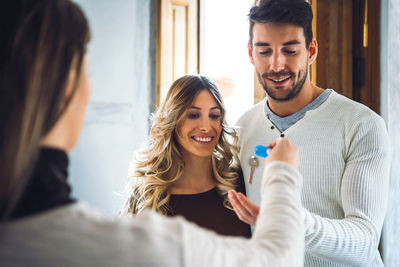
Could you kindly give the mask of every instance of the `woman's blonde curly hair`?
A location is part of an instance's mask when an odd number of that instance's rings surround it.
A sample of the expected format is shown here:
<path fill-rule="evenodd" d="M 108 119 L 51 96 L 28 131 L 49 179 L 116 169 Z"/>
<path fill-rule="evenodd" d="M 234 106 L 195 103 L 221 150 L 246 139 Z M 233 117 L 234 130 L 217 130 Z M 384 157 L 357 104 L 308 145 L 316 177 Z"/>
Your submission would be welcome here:
<path fill-rule="evenodd" d="M 223 198 L 224 207 L 232 209 L 227 197 L 228 191 L 237 187 L 239 172 L 236 159 L 238 151 L 236 132 L 225 123 L 225 109 L 222 98 L 215 84 L 208 78 L 198 75 L 186 75 L 176 80 L 171 86 L 165 99 L 154 116 L 149 138 L 149 147 L 138 154 L 133 162 L 134 172 L 129 178 L 136 180 L 128 189 L 129 194 L 124 213 L 137 214 L 146 208 L 150 208 L 165 215 L 169 214 L 170 210 L 168 206 L 170 195 L 167 188 L 183 174 L 184 164 L 180 150 L 180 146 L 177 140 L 178 129 L 194 99 L 200 91 L 205 90 L 210 92 L 221 110 L 221 119 L 222 131 L 212 156 L 212 163 L 213 173 L 216 180 L 218 191 Z M 232 141 L 228 141 L 229 135 Z"/>

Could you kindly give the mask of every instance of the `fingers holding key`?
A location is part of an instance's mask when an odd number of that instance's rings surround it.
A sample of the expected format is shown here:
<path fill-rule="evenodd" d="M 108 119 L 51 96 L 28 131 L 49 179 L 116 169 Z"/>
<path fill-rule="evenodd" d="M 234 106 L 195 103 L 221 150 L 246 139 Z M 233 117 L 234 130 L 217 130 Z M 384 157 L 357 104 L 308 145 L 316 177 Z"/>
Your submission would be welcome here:
<path fill-rule="evenodd" d="M 296 168 L 298 168 L 300 160 L 299 155 L 298 148 L 286 138 L 278 138 L 272 142 L 267 146 L 271 148 L 268 152 L 268 156 L 265 160 L 265 165 L 266 165 L 274 161 L 282 161 L 287 163 L 291 165 Z"/>

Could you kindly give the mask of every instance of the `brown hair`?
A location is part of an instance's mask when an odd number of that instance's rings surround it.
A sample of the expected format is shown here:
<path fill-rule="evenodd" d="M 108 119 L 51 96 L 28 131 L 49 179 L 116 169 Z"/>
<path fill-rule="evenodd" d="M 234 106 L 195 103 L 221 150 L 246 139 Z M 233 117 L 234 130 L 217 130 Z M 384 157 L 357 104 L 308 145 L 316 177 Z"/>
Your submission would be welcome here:
<path fill-rule="evenodd" d="M 0 48 L 0 201 L 0 220 L 6 220 L 17 203 L 31 175 L 32 168 L 35 164 L 42 139 L 55 124 L 69 102 L 62 106 L 69 74 L 73 64 L 76 65 L 77 76 L 74 88 L 76 86 L 85 52 L 85 48 L 90 36 L 88 23 L 81 9 L 74 3 L 68 0 L 15 0 L 2 10 L 1 28 L 6 30 L 1 33 Z"/>

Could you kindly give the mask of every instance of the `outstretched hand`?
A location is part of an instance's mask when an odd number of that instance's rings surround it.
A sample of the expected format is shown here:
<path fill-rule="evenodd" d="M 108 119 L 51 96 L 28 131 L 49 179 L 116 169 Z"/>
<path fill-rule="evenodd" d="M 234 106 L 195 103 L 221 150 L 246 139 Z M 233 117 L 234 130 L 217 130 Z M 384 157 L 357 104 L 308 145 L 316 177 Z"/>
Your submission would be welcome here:
<path fill-rule="evenodd" d="M 260 211 L 260 207 L 256 205 L 248 199 L 245 195 L 241 193 L 237 193 L 236 191 L 232 190 L 230 190 L 228 196 L 229 199 L 239 219 L 248 224 L 255 226 Z"/>
<path fill-rule="evenodd" d="M 279 138 L 269 144 L 268 147 L 270 148 L 268 157 L 265 159 L 264 164 L 267 165 L 272 162 L 277 161 L 282 161 L 287 163 L 296 168 L 298 168 L 299 164 L 299 157 L 298 148 L 294 145 L 286 138 Z M 238 193 L 234 190 L 230 190 L 228 196 L 233 208 L 239 219 L 248 224 L 255 226 L 257 221 L 258 216 L 260 211 L 260 207 L 255 204 L 248 199 L 244 194 Z"/>

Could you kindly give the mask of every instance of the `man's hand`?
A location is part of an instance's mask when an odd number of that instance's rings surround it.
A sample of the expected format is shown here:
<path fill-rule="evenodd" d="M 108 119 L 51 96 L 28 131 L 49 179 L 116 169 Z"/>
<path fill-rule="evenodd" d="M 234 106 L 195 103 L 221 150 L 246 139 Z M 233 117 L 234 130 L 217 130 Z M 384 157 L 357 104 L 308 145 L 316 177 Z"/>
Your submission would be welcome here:
<path fill-rule="evenodd" d="M 287 163 L 298 169 L 299 164 L 299 157 L 298 148 L 294 145 L 286 138 L 279 138 L 269 144 L 270 150 L 268 151 L 269 155 L 264 162 L 265 166 L 274 161 L 282 161 Z M 255 226 L 257 221 L 258 215 L 260 211 L 260 207 L 255 204 L 249 200 L 246 196 L 233 190 L 230 190 L 228 196 L 233 208 L 239 219 L 248 224 Z"/>

